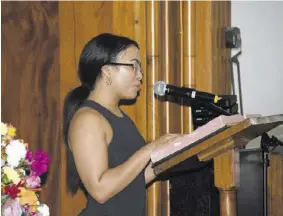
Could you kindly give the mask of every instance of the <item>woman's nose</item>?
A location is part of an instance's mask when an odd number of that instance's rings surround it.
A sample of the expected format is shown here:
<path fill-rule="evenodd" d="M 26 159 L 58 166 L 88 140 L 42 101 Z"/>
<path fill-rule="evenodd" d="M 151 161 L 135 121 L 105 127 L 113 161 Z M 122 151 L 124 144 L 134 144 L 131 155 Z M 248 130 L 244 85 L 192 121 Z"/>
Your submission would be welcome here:
<path fill-rule="evenodd" d="M 142 80 L 143 76 L 142 70 L 137 70 L 136 77 L 138 80 Z"/>

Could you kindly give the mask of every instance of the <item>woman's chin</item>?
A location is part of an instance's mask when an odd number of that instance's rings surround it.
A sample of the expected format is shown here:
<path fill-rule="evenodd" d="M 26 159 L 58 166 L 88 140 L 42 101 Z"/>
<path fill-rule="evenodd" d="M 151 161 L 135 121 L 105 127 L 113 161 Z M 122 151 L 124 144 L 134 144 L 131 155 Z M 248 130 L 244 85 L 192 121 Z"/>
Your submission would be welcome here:
<path fill-rule="evenodd" d="M 139 92 L 132 92 L 126 95 L 123 95 L 122 99 L 127 100 L 133 100 L 137 98 L 139 94 Z"/>

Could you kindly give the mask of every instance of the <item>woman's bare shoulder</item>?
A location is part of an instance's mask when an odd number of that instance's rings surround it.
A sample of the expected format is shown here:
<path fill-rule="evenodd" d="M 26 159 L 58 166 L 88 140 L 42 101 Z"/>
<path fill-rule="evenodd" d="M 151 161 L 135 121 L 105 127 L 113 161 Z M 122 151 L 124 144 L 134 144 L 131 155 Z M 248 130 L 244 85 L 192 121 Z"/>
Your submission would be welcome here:
<path fill-rule="evenodd" d="M 88 126 L 95 126 L 93 127 L 100 126 L 98 127 L 105 126 L 106 123 L 107 125 L 107 121 L 105 118 L 101 113 L 96 110 L 86 107 L 82 107 L 84 108 L 79 109 L 74 116 L 71 122 L 71 125 Z"/>
<path fill-rule="evenodd" d="M 105 117 L 99 112 L 96 110 L 86 107 L 84 107 L 77 111 L 72 120 L 69 128 L 71 129 L 69 131 L 70 137 L 76 138 L 74 137 L 82 137 L 80 138 L 87 136 L 91 133 L 91 134 L 96 136 L 97 137 L 101 135 L 102 134 L 105 138 L 108 145 L 108 140 L 111 140 L 112 134 L 113 134 L 112 129 L 109 123 Z"/>

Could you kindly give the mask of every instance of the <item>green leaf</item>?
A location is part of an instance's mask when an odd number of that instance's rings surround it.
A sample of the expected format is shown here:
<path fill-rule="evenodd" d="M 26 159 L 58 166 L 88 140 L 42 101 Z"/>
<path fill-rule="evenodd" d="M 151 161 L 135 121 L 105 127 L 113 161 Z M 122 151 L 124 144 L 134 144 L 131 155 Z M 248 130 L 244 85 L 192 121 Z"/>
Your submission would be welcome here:
<path fill-rule="evenodd" d="M 2 178 L 2 182 L 5 186 L 6 185 L 10 183 L 12 183 L 12 181 L 8 179 L 7 175 L 5 173 Z"/>

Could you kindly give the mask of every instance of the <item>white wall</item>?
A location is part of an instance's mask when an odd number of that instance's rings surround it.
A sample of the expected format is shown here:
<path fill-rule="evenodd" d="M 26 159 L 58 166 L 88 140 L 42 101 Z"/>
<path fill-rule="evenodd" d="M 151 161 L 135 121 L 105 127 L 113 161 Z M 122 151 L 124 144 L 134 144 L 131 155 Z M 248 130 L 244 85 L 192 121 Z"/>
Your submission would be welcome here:
<path fill-rule="evenodd" d="M 240 27 L 242 39 L 242 46 L 243 54 L 239 57 L 242 82 L 242 90 L 244 114 L 260 114 L 264 115 L 283 114 L 283 1 L 274 2 L 262 1 L 232 1 L 232 7 L 231 26 Z M 236 68 L 234 66 L 234 72 L 236 72 Z"/>
<path fill-rule="evenodd" d="M 272 2 L 268 1 L 232 1 L 231 5 L 232 7 L 231 25 L 240 28 L 242 40 L 242 54 L 239 58 L 240 64 L 244 115 L 245 114 L 259 114 L 264 115 L 283 114 L 283 1 Z M 283 126 L 282 126 L 275 129 L 269 133 L 279 136 L 283 134 Z M 250 143 L 250 147 L 258 146 L 258 140 Z M 231 53 L 234 54 L 238 51 L 236 50 Z M 236 72 L 236 68 L 234 66 L 234 73 Z"/>

